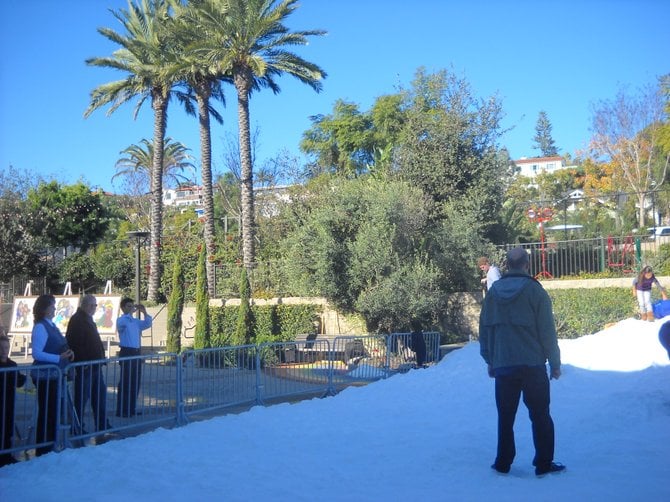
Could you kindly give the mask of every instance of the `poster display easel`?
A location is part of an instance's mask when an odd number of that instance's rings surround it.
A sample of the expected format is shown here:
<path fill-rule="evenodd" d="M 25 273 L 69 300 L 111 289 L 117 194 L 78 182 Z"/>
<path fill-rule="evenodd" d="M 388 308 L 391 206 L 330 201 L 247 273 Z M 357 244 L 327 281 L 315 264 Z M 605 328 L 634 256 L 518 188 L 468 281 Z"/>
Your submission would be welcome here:
<path fill-rule="evenodd" d="M 13 346 L 14 337 L 19 336 L 23 338 L 24 360 L 29 358 L 30 341 L 33 325 L 33 309 L 37 296 L 32 296 L 31 284 L 27 283 L 23 296 L 18 296 L 14 298 L 11 321 L 9 327 L 10 346 Z M 93 316 L 94 321 L 102 338 L 106 343 L 106 357 L 110 357 L 110 344 L 116 337 L 116 323 L 120 310 L 120 296 L 111 295 L 111 281 L 107 281 L 104 294 L 97 296 L 97 309 Z M 55 295 L 56 307 L 53 321 L 64 335 L 70 318 L 75 313 L 79 305 L 80 296 L 72 295 L 71 283 L 67 282 L 62 295 Z"/>

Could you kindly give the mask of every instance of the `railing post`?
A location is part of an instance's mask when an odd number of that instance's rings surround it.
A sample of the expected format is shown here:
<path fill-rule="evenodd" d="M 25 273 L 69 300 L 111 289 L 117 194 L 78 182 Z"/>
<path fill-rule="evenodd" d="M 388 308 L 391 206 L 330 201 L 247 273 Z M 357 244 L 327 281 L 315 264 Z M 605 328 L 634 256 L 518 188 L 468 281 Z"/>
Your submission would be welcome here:
<path fill-rule="evenodd" d="M 189 422 L 185 412 L 185 406 L 183 382 L 184 376 L 183 360 L 180 354 L 175 353 L 176 375 L 176 421 L 179 426 L 185 425 Z"/>
<path fill-rule="evenodd" d="M 256 405 L 262 405 L 263 403 L 261 388 L 262 388 L 261 379 L 261 360 L 260 356 L 261 348 L 267 344 L 265 344 L 256 346 L 255 363 L 256 390 Z"/>
<path fill-rule="evenodd" d="M 601 266 L 600 268 L 600 272 L 605 272 L 606 268 L 605 247 L 605 241 L 604 237 L 600 236 L 600 262 Z"/>
<path fill-rule="evenodd" d="M 64 449 L 66 444 L 66 435 L 69 435 L 70 431 L 65 431 L 64 426 L 69 429 L 69 424 L 64 424 L 62 420 L 63 416 L 64 410 L 68 410 L 69 400 L 69 395 L 67 387 L 67 381 L 65 376 L 70 369 L 70 366 L 68 365 L 64 374 L 60 368 L 56 368 L 57 372 L 57 379 L 56 410 L 56 434 L 54 438 L 54 451 L 60 451 Z M 51 375 L 51 369 L 48 369 L 48 375 Z M 48 407 L 48 398 L 47 400 L 47 409 Z"/>

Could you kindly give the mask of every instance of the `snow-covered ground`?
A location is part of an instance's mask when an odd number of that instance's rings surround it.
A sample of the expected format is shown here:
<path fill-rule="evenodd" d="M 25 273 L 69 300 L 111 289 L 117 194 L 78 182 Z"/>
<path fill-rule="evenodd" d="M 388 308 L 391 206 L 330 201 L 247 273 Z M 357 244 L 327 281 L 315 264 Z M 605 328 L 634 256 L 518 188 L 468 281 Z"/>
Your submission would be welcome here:
<path fill-rule="evenodd" d="M 4 501 L 143 500 L 308 501 L 493 500 L 592 501 L 670 500 L 670 367 L 667 354 L 656 339 L 661 320 L 653 323 L 628 319 L 600 333 L 562 342 L 563 376 L 552 384 L 552 413 L 556 426 L 556 460 L 568 466 L 564 474 L 536 478 L 531 464 L 533 453 L 530 426 L 525 408 L 521 404 L 516 423 L 517 457 L 509 475 L 501 476 L 489 468 L 495 456 L 496 424 L 493 388 L 476 342 L 448 355 L 440 364 L 358 388 L 349 388 L 335 397 L 278 405 L 192 424 L 173 430 L 159 430 L 134 438 L 51 454 L 0 469 L 0 499 Z"/>

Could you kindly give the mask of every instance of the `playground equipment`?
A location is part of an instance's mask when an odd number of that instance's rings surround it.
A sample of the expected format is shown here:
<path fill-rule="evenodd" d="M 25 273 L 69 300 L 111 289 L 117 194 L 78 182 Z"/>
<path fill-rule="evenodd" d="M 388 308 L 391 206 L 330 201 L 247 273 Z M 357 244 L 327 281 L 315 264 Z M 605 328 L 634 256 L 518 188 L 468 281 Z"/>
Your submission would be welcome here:
<path fill-rule="evenodd" d="M 553 278 L 552 274 L 547 270 L 546 263 L 546 243 L 544 227 L 544 223 L 551 220 L 553 217 L 553 211 L 550 207 L 546 207 L 539 209 L 533 208 L 529 208 L 527 212 L 527 216 L 531 222 L 537 221 L 540 231 L 541 270 L 535 276 L 536 279 L 542 277 L 549 278 Z"/>

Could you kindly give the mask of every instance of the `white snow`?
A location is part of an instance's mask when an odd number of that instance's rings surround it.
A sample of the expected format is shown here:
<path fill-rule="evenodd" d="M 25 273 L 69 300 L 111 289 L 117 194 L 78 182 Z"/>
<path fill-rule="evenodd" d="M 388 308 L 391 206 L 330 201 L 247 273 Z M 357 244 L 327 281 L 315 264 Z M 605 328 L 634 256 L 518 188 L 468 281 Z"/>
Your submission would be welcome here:
<path fill-rule="evenodd" d="M 9 501 L 145 500 L 306 501 L 494 500 L 591 501 L 670 500 L 670 364 L 656 336 L 661 324 L 629 319 L 596 334 L 562 342 L 563 376 L 551 384 L 553 417 L 556 425 L 556 460 L 567 465 L 566 473 L 536 479 L 531 463 L 533 454 L 530 426 L 525 407 L 521 404 L 516 422 L 517 456 L 509 475 L 499 475 L 490 468 L 496 448 L 496 417 L 492 381 L 488 376 L 476 342 L 448 355 L 440 364 L 361 387 L 348 388 L 337 396 L 251 410 L 171 430 L 162 429 L 137 437 L 48 455 L 0 469 L 0 500 Z"/>

